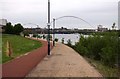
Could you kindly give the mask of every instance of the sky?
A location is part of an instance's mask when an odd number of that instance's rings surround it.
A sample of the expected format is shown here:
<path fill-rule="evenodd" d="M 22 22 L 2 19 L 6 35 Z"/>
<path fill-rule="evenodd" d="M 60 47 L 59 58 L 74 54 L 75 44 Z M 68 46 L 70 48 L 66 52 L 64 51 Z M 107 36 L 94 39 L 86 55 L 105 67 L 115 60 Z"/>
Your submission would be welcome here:
<path fill-rule="evenodd" d="M 120 2 L 119 0 L 118 9 L 118 29 L 120 29 Z"/>
<path fill-rule="evenodd" d="M 91 26 L 84 22 L 78 19 L 72 18 L 63 18 L 56 21 L 56 27 L 76 28 L 97 28 L 98 25 L 103 25 L 104 27 L 111 28 L 112 25 L 115 21 L 117 27 L 118 25 L 118 4 L 119 0 L 50 0 L 51 2 L 51 22 L 53 18 L 58 18 L 62 16 L 75 16 L 81 18 L 91 24 Z M 13 23 L 13 25 L 17 23 L 21 23 L 24 27 L 36 27 L 36 25 L 39 25 L 39 27 L 43 28 L 47 26 L 47 1 L 49 0 L 0 0 L 0 18 L 3 18 L 8 20 L 6 21 Z M 28 24 L 31 23 L 33 24 Z M 51 26 L 52 28 L 52 23 Z"/>

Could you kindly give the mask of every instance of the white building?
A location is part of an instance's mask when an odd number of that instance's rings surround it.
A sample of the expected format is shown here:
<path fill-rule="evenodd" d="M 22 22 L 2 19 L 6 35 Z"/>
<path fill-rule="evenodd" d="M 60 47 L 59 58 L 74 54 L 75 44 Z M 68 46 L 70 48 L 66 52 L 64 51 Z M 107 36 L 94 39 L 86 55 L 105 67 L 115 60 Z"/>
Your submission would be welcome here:
<path fill-rule="evenodd" d="M 5 19 L 0 19 L 0 34 L 2 31 L 2 27 L 6 25 L 7 24 L 7 20 Z"/>
<path fill-rule="evenodd" d="M 97 28 L 98 32 L 103 32 L 108 31 L 108 28 L 104 28 L 102 25 L 98 25 L 98 30 Z"/>

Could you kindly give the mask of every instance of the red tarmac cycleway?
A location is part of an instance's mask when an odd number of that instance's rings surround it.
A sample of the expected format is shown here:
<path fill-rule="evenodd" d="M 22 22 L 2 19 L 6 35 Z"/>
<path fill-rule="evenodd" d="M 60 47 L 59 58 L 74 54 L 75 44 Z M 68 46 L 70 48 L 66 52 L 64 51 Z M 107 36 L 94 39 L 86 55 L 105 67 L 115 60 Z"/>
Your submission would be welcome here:
<path fill-rule="evenodd" d="M 22 56 L 19 58 L 14 59 L 11 61 L 7 63 L 3 64 L 2 65 L 2 76 L 3 78 L 8 77 L 25 77 L 38 63 L 46 56 L 48 51 L 46 50 L 48 49 L 47 45 L 47 41 L 40 40 L 41 44 L 42 42 L 42 47 L 39 48 L 33 51 L 32 51 L 27 55 Z"/>

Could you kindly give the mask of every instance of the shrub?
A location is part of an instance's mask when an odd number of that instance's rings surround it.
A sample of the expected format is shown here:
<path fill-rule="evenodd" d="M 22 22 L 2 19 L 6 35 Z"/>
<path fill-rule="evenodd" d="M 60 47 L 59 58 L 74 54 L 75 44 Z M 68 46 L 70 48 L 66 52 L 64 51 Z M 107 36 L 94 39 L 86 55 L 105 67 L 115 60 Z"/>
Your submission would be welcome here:
<path fill-rule="evenodd" d="M 43 36 L 42 36 L 44 40 L 46 37 L 44 34 Z"/>
<path fill-rule="evenodd" d="M 61 42 L 62 40 L 62 44 L 64 44 L 64 38 L 62 38 Z"/>
<path fill-rule="evenodd" d="M 14 34 L 19 35 L 24 29 L 22 25 L 20 24 L 16 24 L 14 27 Z"/>
<path fill-rule="evenodd" d="M 33 34 L 33 37 L 37 37 L 37 34 Z"/>
<path fill-rule="evenodd" d="M 9 22 L 9 24 L 8 22 L 4 28 L 5 30 L 6 35 L 7 34 L 13 34 L 14 33 L 14 29 L 13 25 Z"/>
<path fill-rule="evenodd" d="M 67 45 L 71 47 L 72 47 L 72 41 L 69 39 L 68 38 Z"/>
<path fill-rule="evenodd" d="M 58 42 L 58 38 L 55 38 L 55 42 Z"/>
<path fill-rule="evenodd" d="M 85 36 L 81 36 L 79 42 L 75 44 L 75 45 L 74 49 L 82 55 L 92 58 L 96 60 L 102 61 L 103 63 L 111 67 L 114 67 L 117 62 L 117 58 L 120 48 L 120 43 L 119 45 L 120 41 L 120 38 L 118 38 L 118 34 L 115 32 L 107 32 L 103 33 L 99 33 L 93 34 L 93 35 L 88 37 L 88 38 L 83 37 Z"/>

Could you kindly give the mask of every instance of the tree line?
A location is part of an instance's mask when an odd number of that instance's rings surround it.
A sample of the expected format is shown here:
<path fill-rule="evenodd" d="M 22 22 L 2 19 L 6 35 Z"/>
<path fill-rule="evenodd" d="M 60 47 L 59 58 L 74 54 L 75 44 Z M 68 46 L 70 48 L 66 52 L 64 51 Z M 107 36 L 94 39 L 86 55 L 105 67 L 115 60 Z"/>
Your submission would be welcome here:
<path fill-rule="evenodd" d="M 6 24 L 7 25 L 3 27 L 4 31 L 3 33 L 10 34 L 14 34 L 19 35 L 22 31 L 23 33 L 24 29 L 23 26 L 19 23 L 14 25 L 14 27 L 10 22 Z"/>

